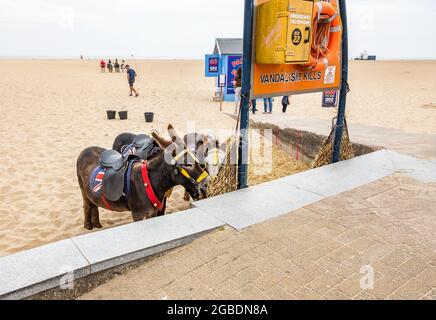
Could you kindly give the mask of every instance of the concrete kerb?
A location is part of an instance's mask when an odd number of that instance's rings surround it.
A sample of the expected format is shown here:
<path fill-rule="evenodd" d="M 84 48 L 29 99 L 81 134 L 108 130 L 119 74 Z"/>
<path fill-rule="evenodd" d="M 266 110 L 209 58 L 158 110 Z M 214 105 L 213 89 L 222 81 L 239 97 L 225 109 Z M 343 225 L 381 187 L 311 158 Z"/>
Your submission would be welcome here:
<path fill-rule="evenodd" d="M 197 208 L 189 210 L 148 220 L 138 223 L 134 223 L 128 224 L 120 228 L 109 229 L 72 238 L 72 240 L 91 265 L 91 273 L 94 273 L 159 253 L 190 242 L 197 236 L 225 225 L 222 221 L 205 214 Z"/>
<path fill-rule="evenodd" d="M 58 286 L 62 283 L 68 283 L 69 277 L 76 278 L 81 278 L 90 274 L 90 267 L 88 262 L 75 245 L 70 238 L 68 239 L 25 251 L 1 258 L 0 259 L 0 299 L 22 299 Z"/>
<path fill-rule="evenodd" d="M 190 242 L 198 237 L 225 225 L 221 221 L 194 208 L 189 210 L 136 223 L 121 226 L 61 241 L 0 258 L 0 299 L 23 299 L 54 288 L 68 285 L 74 281 L 100 271 L 112 268 L 172 249 Z"/>

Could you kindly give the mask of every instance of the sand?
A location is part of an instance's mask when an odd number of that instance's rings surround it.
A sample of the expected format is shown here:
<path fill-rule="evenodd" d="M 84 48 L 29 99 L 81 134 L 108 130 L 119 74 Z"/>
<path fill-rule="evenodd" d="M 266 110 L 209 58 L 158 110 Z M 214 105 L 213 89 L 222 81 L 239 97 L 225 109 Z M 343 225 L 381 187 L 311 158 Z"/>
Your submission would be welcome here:
<path fill-rule="evenodd" d="M 76 178 L 75 165 L 78 154 L 86 147 L 94 145 L 110 148 L 116 135 L 125 131 L 141 133 L 156 129 L 164 134 L 167 123 L 171 123 L 183 133 L 195 123 L 198 131 L 232 130 L 236 122 L 218 109 L 218 105 L 212 101 L 214 81 L 203 77 L 203 63 L 199 61 L 129 61 L 139 75 L 137 86 L 141 94 L 139 98 L 129 97 L 125 74 L 103 74 L 99 72 L 98 61 L 65 61 L 0 60 L 0 89 L 1 135 L 0 156 L 0 256 L 87 232 L 83 227 L 82 201 Z M 353 62 L 351 66 L 350 83 L 352 90 L 349 97 L 348 117 L 350 122 L 382 126 L 416 132 L 436 133 L 436 62 Z M 286 116 L 293 115 L 331 119 L 335 110 L 320 108 L 320 93 L 292 97 L 292 105 Z M 305 165 L 291 161 L 290 157 L 279 150 L 274 149 L 274 173 L 263 177 L 251 177 L 252 184 L 258 183 L 306 169 Z M 101 209 L 101 220 L 105 228 L 131 222 L 130 213 L 114 213 Z M 169 202 L 169 212 L 186 209 L 190 205 L 181 199 L 182 190 L 178 189 Z M 129 121 L 106 121 L 106 109 L 129 110 Z M 152 125 L 145 123 L 143 113 L 147 111 L 156 112 L 155 121 Z M 225 111 L 233 111 L 233 104 L 225 103 Z M 279 110 L 278 100 L 274 109 Z"/>

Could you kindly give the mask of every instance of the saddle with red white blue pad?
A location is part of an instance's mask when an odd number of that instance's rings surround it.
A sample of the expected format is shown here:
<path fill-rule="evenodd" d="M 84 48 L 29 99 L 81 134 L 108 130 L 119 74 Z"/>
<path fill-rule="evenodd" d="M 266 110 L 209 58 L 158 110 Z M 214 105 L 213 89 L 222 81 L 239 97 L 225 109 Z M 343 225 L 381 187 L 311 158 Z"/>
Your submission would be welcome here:
<path fill-rule="evenodd" d="M 130 190 L 130 183 L 131 169 L 133 164 L 140 160 L 138 156 L 129 154 L 125 156 L 114 150 L 107 150 L 102 153 L 99 160 L 99 164 L 93 171 L 90 177 L 90 181 L 89 185 L 92 192 L 96 197 L 101 198 L 107 207 L 107 200 L 114 202 L 118 201 L 124 196 L 128 197 Z"/>

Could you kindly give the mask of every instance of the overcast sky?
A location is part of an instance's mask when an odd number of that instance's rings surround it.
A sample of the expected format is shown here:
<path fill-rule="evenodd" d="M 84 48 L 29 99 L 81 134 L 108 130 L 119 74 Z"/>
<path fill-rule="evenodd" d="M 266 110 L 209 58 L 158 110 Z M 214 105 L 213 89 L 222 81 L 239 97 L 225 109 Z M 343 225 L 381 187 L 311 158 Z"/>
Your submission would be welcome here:
<path fill-rule="evenodd" d="M 7 57 L 21 56 L 32 57 L 76 57 L 81 54 L 87 57 L 118 57 L 134 55 L 138 58 L 200 58 L 213 49 L 215 37 L 242 37 L 243 0 L 110 0 L 0 0 L 0 56 Z M 348 0 L 350 43 L 351 56 L 356 56 L 365 49 L 370 53 L 385 59 L 436 58 L 436 0 Z"/>

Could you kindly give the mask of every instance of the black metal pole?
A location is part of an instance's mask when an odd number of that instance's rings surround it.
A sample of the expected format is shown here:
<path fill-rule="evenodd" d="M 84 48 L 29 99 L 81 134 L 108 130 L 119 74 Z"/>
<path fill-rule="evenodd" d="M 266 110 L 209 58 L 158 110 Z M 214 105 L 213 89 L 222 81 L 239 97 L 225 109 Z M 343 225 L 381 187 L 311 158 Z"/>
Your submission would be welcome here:
<path fill-rule="evenodd" d="M 253 27 L 253 19 L 254 5 L 253 0 L 245 0 L 244 20 L 243 43 L 243 56 L 242 79 L 242 96 L 240 108 L 241 108 L 240 125 L 240 133 L 238 165 L 238 189 L 240 189 L 248 187 L 248 139 L 249 117 L 249 104 L 251 85 L 251 74 Z"/>
<path fill-rule="evenodd" d="M 343 28 L 342 45 L 342 80 L 341 84 L 339 105 L 336 125 L 336 129 L 334 137 L 334 145 L 332 163 L 339 162 L 341 159 L 340 154 L 342 138 L 344 127 L 345 119 L 346 101 L 348 90 L 348 30 L 347 23 L 346 0 L 340 0 L 339 5 Z"/>

